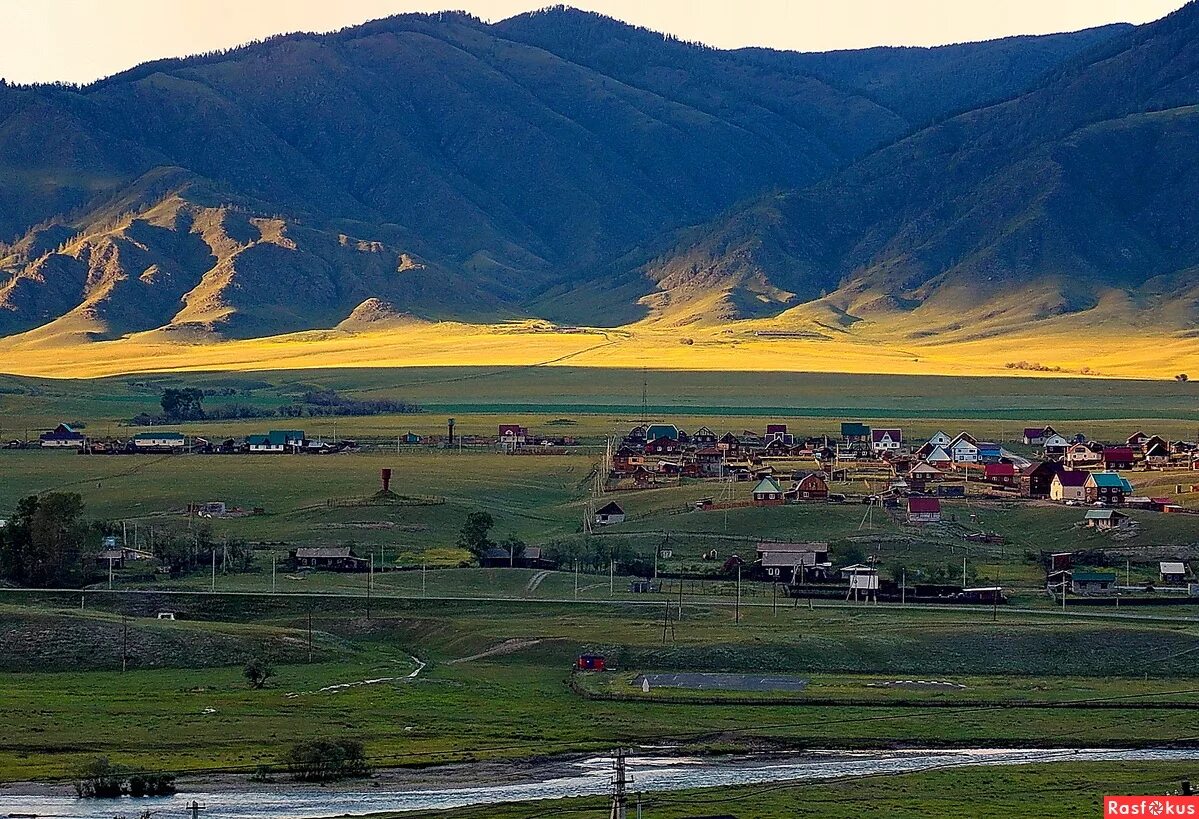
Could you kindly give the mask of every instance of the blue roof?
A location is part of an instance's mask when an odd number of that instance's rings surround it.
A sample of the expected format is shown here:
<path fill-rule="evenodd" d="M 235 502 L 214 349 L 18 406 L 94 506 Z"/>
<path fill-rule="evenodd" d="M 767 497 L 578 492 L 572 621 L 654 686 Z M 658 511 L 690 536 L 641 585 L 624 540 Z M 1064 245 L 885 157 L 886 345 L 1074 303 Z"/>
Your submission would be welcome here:
<path fill-rule="evenodd" d="M 1097 472 L 1091 474 L 1091 479 L 1098 488 L 1106 488 L 1121 489 L 1126 492 L 1131 492 L 1132 488 L 1130 482 L 1126 479 L 1118 474 L 1113 472 Z"/>

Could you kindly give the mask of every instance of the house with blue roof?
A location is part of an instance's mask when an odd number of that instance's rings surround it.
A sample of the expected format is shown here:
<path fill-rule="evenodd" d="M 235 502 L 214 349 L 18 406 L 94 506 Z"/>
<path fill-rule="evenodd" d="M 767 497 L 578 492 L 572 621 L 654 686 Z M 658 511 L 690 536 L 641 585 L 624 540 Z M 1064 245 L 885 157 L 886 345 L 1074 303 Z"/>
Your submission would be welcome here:
<path fill-rule="evenodd" d="M 1084 485 L 1085 498 L 1088 503 L 1103 502 L 1109 505 L 1123 505 L 1126 498 L 1133 492 L 1131 484 L 1127 479 L 1113 471 L 1091 472 Z"/>

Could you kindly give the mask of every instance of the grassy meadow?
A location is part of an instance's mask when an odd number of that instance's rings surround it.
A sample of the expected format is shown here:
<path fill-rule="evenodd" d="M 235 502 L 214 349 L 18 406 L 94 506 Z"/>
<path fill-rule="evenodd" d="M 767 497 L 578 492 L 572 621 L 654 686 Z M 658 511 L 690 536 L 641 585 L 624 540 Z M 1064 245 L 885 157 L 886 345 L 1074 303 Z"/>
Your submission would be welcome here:
<path fill-rule="evenodd" d="M 94 755 L 153 770 L 251 772 L 259 765 L 275 765 L 293 742 L 323 736 L 362 738 L 374 763 L 383 766 L 608 750 L 616 745 L 669 742 L 686 751 L 824 747 L 1053 746 L 1146 745 L 1190 742 L 1195 732 L 1183 709 L 1199 694 L 1192 652 L 1199 629 L 1194 623 L 1014 613 L 903 611 L 838 607 L 745 609 L 739 622 L 730 609 L 690 603 L 665 642 L 658 610 L 627 606 L 376 600 L 368 618 L 361 599 L 90 593 L 80 610 L 77 596 L 0 594 L 0 735 L 0 781 L 60 777 Z M 687 699 L 635 693 L 613 700 L 584 696 L 587 690 L 627 689 L 629 677 L 641 670 L 781 671 L 809 677 L 811 685 L 795 702 Z M 569 687 L 571 661 L 582 651 L 603 651 L 614 670 Z M 274 659 L 276 674 L 264 690 L 251 690 L 240 676 L 240 664 L 252 653 Z M 868 684 L 903 679 L 949 679 L 966 687 L 950 695 Z M 68 668 L 57 644 L 14 648 L 47 627 L 75 634 Z M 224 636 L 241 631 L 255 636 L 240 652 L 231 649 Z M 119 628 L 130 648 L 127 671 L 120 671 Z M 308 614 L 312 615 L 314 657 L 307 661 Z M 179 619 L 170 623 L 152 617 L 168 607 Z"/>

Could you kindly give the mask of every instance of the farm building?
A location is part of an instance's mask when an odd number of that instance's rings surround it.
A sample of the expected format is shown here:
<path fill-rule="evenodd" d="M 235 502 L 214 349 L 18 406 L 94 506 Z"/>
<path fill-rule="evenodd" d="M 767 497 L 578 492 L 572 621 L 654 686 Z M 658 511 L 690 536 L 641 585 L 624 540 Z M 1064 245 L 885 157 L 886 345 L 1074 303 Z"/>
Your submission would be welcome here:
<path fill-rule="evenodd" d="M 1084 517 L 1084 524 L 1088 527 L 1104 531 L 1118 528 L 1128 520 L 1128 516 L 1115 510 L 1109 509 L 1093 509 L 1087 511 Z"/>
<path fill-rule="evenodd" d="M 1167 561 L 1159 562 L 1159 576 L 1162 583 L 1181 583 L 1185 582 L 1187 573 L 1186 564 L 1182 562 Z"/>
<path fill-rule="evenodd" d="M 130 440 L 131 447 L 134 451 L 145 452 L 172 452 L 181 451 L 185 445 L 185 438 L 180 432 L 165 431 L 152 431 L 135 434 Z"/>
<path fill-rule="evenodd" d="M 291 557 L 297 568 L 305 568 L 355 572 L 365 571 L 370 567 L 367 559 L 353 556 L 349 545 L 341 547 L 300 547 L 292 552 Z"/>
<path fill-rule="evenodd" d="M 795 501 L 814 500 L 827 500 L 829 493 L 828 485 L 823 475 L 817 472 L 808 472 L 804 473 L 796 473 L 793 477 L 795 483 L 793 487 L 785 492 L 786 499 Z"/>
<path fill-rule="evenodd" d="M 908 522 L 920 524 L 929 523 L 935 523 L 941 521 L 941 504 L 939 498 L 918 498 L 914 497 L 908 499 Z"/>
<path fill-rule="evenodd" d="M 1096 595 L 1109 594 L 1114 590 L 1116 582 L 1116 574 L 1112 572 L 1088 572 L 1076 571 L 1071 574 L 1071 591 L 1076 594 L 1083 595 Z"/>
<path fill-rule="evenodd" d="M 596 511 L 594 517 L 594 523 L 601 526 L 621 523 L 625 521 L 626 517 L 624 510 L 615 501 L 611 501 Z"/>
<path fill-rule="evenodd" d="M 1065 470 L 1053 476 L 1050 487 L 1050 498 L 1055 501 L 1064 502 L 1072 501 L 1077 502 L 1083 502 L 1086 498 L 1086 483 L 1090 476 L 1088 472 L 1076 470 Z"/>
<path fill-rule="evenodd" d="M 84 435 L 76 431 L 69 425 L 60 423 L 56 428 L 39 436 L 40 444 L 42 448 L 79 448 L 83 446 L 86 439 Z"/>
<path fill-rule="evenodd" d="M 1091 472 L 1084 486 L 1086 501 L 1091 503 L 1101 501 L 1110 505 L 1122 505 L 1126 497 L 1132 493 L 1132 487 L 1129 481 L 1114 471 Z"/>
<path fill-rule="evenodd" d="M 764 477 L 755 487 L 752 492 L 753 501 L 755 506 L 774 506 L 784 504 L 785 500 L 783 491 L 777 482 L 771 477 Z"/>
<path fill-rule="evenodd" d="M 246 437 L 249 453 L 272 453 L 297 452 L 305 445 L 305 433 L 300 430 L 273 430 L 264 435 L 252 435 Z"/>

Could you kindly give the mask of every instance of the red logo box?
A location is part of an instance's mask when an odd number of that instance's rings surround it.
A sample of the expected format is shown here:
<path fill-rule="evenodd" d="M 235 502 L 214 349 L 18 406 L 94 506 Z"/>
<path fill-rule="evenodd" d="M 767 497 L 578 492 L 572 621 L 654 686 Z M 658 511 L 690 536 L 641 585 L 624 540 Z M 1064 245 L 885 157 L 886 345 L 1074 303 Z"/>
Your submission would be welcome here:
<path fill-rule="evenodd" d="M 1161 795 L 1157 796 L 1103 796 L 1104 818 L 1111 817 L 1147 817 L 1151 819 L 1174 817 L 1199 817 L 1199 796 L 1174 796 Z"/>

